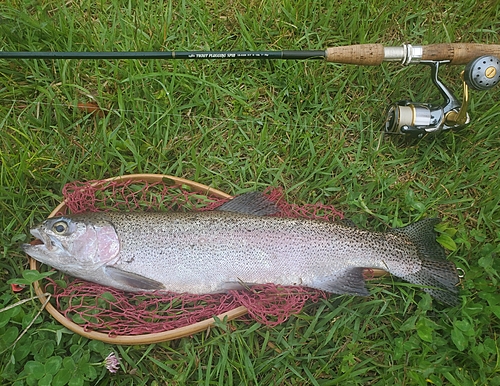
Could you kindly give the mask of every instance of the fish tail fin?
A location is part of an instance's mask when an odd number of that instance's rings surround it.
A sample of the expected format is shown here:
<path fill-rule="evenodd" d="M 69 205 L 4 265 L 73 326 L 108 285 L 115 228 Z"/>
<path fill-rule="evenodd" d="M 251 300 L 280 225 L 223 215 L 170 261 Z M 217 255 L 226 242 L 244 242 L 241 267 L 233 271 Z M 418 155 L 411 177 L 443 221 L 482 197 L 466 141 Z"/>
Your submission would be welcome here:
<path fill-rule="evenodd" d="M 452 262 L 446 260 L 446 256 L 443 248 L 436 240 L 436 234 L 434 231 L 434 226 L 441 221 L 437 218 L 431 218 L 418 221 L 403 228 L 395 229 L 391 230 L 391 233 L 402 234 L 409 238 L 416 248 L 418 256 L 421 261 L 421 265 L 420 270 L 402 275 L 398 275 L 403 279 L 413 284 L 422 285 L 424 290 L 436 299 L 444 303 L 452 306 L 457 305 L 459 301 L 458 294 L 458 287 L 459 279 L 456 267 Z"/>

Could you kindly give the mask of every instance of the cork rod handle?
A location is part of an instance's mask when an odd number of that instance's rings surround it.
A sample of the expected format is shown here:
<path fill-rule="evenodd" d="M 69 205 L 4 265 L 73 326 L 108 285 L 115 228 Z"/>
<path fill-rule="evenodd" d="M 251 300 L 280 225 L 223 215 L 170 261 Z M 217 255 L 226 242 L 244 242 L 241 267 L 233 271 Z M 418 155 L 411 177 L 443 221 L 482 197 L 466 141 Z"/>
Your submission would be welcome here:
<path fill-rule="evenodd" d="M 346 64 L 367 65 L 380 65 L 384 60 L 384 48 L 382 44 L 363 44 L 359 45 L 356 45 L 333 47 L 326 48 L 326 61 L 330 62 Z"/>
<path fill-rule="evenodd" d="M 393 47 L 385 47 L 380 44 L 362 44 L 355 45 L 326 48 L 325 57 L 327 61 L 336 63 L 360 65 L 379 65 L 385 61 L 405 61 L 402 47 L 395 51 Z M 418 48 L 421 49 L 421 58 L 415 58 L 409 63 L 417 63 L 421 60 L 430 60 L 441 61 L 448 60 L 454 65 L 465 64 L 483 55 L 492 55 L 500 57 L 500 45 L 490 44 L 464 43 L 453 43 L 445 44 L 434 44 L 422 46 L 413 46 L 414 49 Z M 394 52 L 401 52 L 400 57 L 394 56 Z M 392 54 L 388 55 L 389 51 Z"/>
<path fill-rule="evenodd" d="M 453 43 L 449 44 L 435 44 L 423 46 L 422 57 L 423 60 L 450 60 L 452 64 L 458 65 L 461 64 L 465 64 L 481 56 L 486 55 L 500 56 L 500 45 L 490 44 L 466 43 Z"/>

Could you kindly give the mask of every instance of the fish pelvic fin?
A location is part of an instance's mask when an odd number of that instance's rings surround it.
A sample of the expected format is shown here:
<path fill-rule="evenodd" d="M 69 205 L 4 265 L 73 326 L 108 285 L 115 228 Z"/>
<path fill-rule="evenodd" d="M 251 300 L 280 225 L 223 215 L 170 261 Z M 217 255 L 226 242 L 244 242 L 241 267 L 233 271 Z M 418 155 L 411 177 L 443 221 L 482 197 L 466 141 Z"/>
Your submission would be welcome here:
<path fill-rule="evenodd" d="M 459 303 L 458 290 L 459 279 L 456 267 L 452 262 L 446 260 L 446 256 L 443 248 L 436 240 L 436 234 L 433 227 L 440 222 L 440 218 L 428 218 L 402 228 L 390 230 L 391 233 L 405 235 L 413 243 L 417 250 L 418 257 L 421 261 L 421 267 L 418 271 L 399 276 L 403 279 L 411 283 L 423 286 L 423 290 L 430 294 L 434 298 L 450 306 L 454 306 Z"/>

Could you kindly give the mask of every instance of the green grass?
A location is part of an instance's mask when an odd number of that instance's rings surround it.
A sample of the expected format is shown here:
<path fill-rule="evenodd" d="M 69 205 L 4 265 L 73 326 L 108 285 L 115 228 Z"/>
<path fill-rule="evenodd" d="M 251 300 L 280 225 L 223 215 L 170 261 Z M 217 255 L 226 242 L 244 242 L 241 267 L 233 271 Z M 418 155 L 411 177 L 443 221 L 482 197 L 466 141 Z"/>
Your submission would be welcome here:
<path fill-rule="evenodd" d="M 9 347 L 38 312 L 37 300 L 0 313 L 0 379 L 2 384 L 137 385 L 189 384 L 364 385 L 500 385 L 500 298 L 498 294 L 500 238 L 499 91 L 473 92 L 470 113 L 473 121 L 468 128 L 406 145 L 382 135 L 385 106 L 400 99 L 439 102 L 439 93 L 432 87 L 427 68 L 390 64 L 374 67 L 345 66 L 317 61 L 82 61 L 0 60 L 0 208 L 1 214 L 0 309 L 28 297 L 30 293 L 12 294 L 6 280 L 21 277 L 27 266 L 18 244 L 29 239 L 29 225 L 45 218 L 61 199 L 61 189 L 68 181 L 97 179 L 136 172 L 165 173 L 194 180 L 234 194 L 272 186 L 282 187 L 291 203 L 332 203 L 360 226 L 380 230 L 409 223 L 426 216 L 441 216 L 445 231 L 457 245 L 449 258 L 465 271 L 461 306 L 445 308 L 414 287 L 388 278 L 369 285 L 372 296 L 366 299 L 343 296 L 307 306 L 303 312 L 274 329 L 247 322 L 221 323 L 210 331 L 176 341 L 141 347 L 121 347 L 88 340 L 63 329 L 45 311 L 14 347 Z M 381 43 L 388 45 L 457 42 L 499 43 L 500 10 L 496 2 L 377 1 L 373 2 L 236 0 L 232 1 L 25 1 L 5 0 L 0 6 L 0 49 L 5 51 L 70 50 L 219 50 L 322 49 L 334 45 Z M 99 363 L 113 350 L 122 358 L 122 369 L 113 376 Z M 442 77 L 460 96 L 459 67 L 444 67 Z M 109 113 L 104 117 L 91 116 L 75 108 L 78 103 L 94 102 Z"/>

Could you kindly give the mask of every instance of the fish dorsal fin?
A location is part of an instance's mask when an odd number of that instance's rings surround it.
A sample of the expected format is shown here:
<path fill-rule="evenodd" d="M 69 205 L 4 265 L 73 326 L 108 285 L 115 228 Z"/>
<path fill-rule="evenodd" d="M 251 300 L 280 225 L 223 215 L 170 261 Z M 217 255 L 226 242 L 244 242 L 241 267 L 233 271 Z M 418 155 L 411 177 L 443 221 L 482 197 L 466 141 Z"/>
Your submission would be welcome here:
<path fill-rule="evenodd" d="M 161 283 L 138 274 L 130 272 L 125 271 L 115 267 L 107 266 L 105 269 L 106 274 L 113 280 L 125 286 L 131 287 L 137 290 L 161 290 L 165 289 L 164 285 Z"/>
<path fill-rule="evenodd" d="M 215 210 L 223 211 L 262 216 L 275 214 L 280 211 L 274 202 L 260 192 L 250 192 L 238 196 L 220 206 Z"/>

